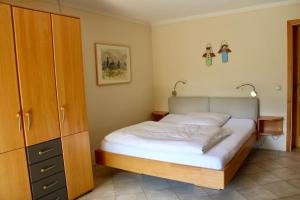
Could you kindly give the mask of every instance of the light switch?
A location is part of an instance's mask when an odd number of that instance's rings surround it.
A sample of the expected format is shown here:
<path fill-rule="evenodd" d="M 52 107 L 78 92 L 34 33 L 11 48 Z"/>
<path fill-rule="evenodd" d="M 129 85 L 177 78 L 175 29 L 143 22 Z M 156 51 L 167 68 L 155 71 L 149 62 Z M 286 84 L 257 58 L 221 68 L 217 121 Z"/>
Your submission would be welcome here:
<path fill-rule="evenodd" d="M 275 88 L 276 91 L 281 91 L 282 88 L 281 85 L 277 85 Z"/>

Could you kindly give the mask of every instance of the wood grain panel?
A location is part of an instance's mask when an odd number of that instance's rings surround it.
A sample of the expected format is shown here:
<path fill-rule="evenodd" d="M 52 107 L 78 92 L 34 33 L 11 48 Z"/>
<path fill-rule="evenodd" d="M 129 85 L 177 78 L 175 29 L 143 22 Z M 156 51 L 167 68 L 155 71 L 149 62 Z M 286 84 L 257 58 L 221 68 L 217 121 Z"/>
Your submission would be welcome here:
<path fill-rule="evenodd" d="M 74 199 L 87 192 L 93 189 L 93 177 L 91 159 L 90 145 L 89 140 L 89 136 L 88 132 L 83 132 L 81 133 L 75 134 L 68 136 L 62 138 L 62 144 L 65 170 L 67 187 L 68 191 L 68 195 L 69 199 Z"/>
<path fill-rule="evenodd" d="M 59 124 L 57 107 L 53 52 L 52 44 L 51 21 L 50 14 L 42 12 L 13 7 L 13 12 L 15 33 L 15 37 L 17 57 L 19 77 L 20 90 L 25 131 L 26 144 L 27 146 L 39 143 L 60 137 Z"/>
<path fill-rule="evenodd" d="M 292 151 L 293 142 L 292 138 L 293 126 L 292 120 L 293 120 L 293 73 L 293 26 L 292 24 L 289 20 L 287 23 L 287 61 L 288 69 L 287 92 L 287 128 L 286 149 L 287 153 Z"/>
<path fill-rule="evenodd" d="M 254 144 L 256 140 L 257 133 L 255 131 L 248 140 L 247 140 L 234 157 L 225 167 L 224 170 L 216 170 L 198 167 L 189 166 L 185 165 L 153 160 L 135 157 L 119 154 L 112 153 L 103 151 L 99 149 L 95 151 L 96 161 L 99 164 L 107 166 L 125 170 L 137 173 L 160 177 L 184 182 L 190 183 L 198 186 L 211 188 L 216 189 L 224 189 L 233 177 L 241 165 L 248 155 Z"/>
<path fill-rule="evenodd" d="M 300 148 L 300 25 L 293 27 L 295 28 L 294 37 L 294 66 L 296 69 L 297 75 L 296 80 L 296 87 L 295 85 L 296 90 L 296 94 L 294 95 L 296 98 L 296 121 L 295 123 L 296 127 L 295 140 L 295 144 L 296 148 Z"/>
<path fill-rule="evenodd" d="M 13 31 L 11 9 L 10 5 L 0 4 L 0 22 L 1 26 L 0 37 L 0 97 L 0 111 L 1 115 L 0 124 L 0 153 L 1 153 L 24 147 L 24 138 L 22 129 L 19 125 L 21 118 L 18 86 L 18 82 L 16 65 L 14 44 Z"/>
<path fill-rule="evenodd" d="M 291 152 L 293 147 L 295 147 L 295 137 L 297 130 L 296 132 L 297 116 L 294 114 L 297 109 L 296 95 L 294 94 L 296 90 L 296 86 L 295 82 L 297 82 L 297 81 L 294 77 L 294 75 L 298 73 L 297 72 L 294 66 L 294 43 L 295 39 L 294 32 L 296 26 L 300 26 L 300 19 L 295 19 L 297 20 L 289 20 L 287 23 L 287 62 L 288 66 L 287 89 L 287 123 L 286 144 L 286 151 Z"/>
<path fill-rule="evenodd" d="M 60 112 L 61 131 L 63 136 L 65 136 L 89 130 L 87 126 L 85 102 L 83 72 L 82 49 L 81 42 L 80 23 L 79 19 L 51 14 L 52 20 L 53 42 L 55 63 L 55 67 L 58 97 L 58 101 Z"/>
<path fill-rule="evenodd" d="M 141 174 L 149 175 L 180 181 L 190 183 L 197 185 L 217 189 L 224 189 L 224 175 L 223 171 L 208 169 L 203 168 L 164 162 L 153 160 L 140 158 L 107 152 L 102 151 L 98 150 L 96 154 L 97 163 L 103 165 L 120 169 Z"/>
<path fill-rule="evenodd" d="M 0 154 L 0 192 L 0 199 L 7 200 L 31 200 L 31 193 L 29 181 L 29 176 L 28 172 L 25 152 L 24 148 L 16 150 L 6 153 Z"/>
<path fill-rule="evenodd" d="M 240 149 L 239 151 L 229 163 L 225 166 L 224 170 L 225 178 L 224 183 L 225 181 L 225 185 L 227 185 L 229 184 L 231 179 L 233 178 L 235 174 L 243 163 L 246 158 L 251 151 L 256 141 L 257 137 L 257 133 L 253 133 L 251 136 Z"/>

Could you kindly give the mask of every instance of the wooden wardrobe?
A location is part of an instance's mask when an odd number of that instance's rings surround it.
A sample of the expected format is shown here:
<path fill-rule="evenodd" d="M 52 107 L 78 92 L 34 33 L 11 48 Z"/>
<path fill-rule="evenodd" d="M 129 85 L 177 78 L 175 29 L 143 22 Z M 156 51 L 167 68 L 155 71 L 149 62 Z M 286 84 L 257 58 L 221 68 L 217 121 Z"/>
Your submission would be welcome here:
<path fill-rule="evenodd" d="M 93 189 L 93 181 L 90 146 L 85 105 L 82 52 L 80 26 L 80 20 L 77 18 L 17 7 L 0 3 L 0 22 L 1 26 L 0 37 L 0 116 L 0 199 L 6 200 L 47 199 L 74 199 Z"/>

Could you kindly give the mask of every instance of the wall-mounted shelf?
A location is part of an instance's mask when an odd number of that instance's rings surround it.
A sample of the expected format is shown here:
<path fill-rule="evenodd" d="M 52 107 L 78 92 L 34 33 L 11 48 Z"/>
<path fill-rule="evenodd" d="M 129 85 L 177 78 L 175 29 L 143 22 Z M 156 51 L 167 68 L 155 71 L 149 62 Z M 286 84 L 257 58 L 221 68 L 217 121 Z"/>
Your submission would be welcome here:
<path fill-rule="evenodd" d="M 283 117 L 279 116 L 260 116 L 258 119 L 258 136 L 277 136 L 283 134 Z"/>

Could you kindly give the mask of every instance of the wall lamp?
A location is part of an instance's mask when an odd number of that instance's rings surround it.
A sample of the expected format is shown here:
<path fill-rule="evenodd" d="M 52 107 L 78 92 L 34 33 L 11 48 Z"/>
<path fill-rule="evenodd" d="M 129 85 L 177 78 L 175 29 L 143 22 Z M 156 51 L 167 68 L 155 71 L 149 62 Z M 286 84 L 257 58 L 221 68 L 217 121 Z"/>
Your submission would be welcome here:
<path fill-rule="evenodd" d="M 177 91 L 176 90 L 177 84 L 182 83 L 182 84 L 186 84 L 188 82 L 186 81 L 177 81 L 174 86 L 174 88 L 172 92 L 172 96 L 177 96 Z"/>
<path fill-rule="evenodd" d="M 250 93 L 250 94 L 252 97 L 256 97 L 257 96 L 257 92 L 255 86 L 253 84 L 247 83 L 246 84 L 242 84 L 236 87 L 237 90 L 245 86 L 249 86 L 253 89 L 252 90 Z"/>

